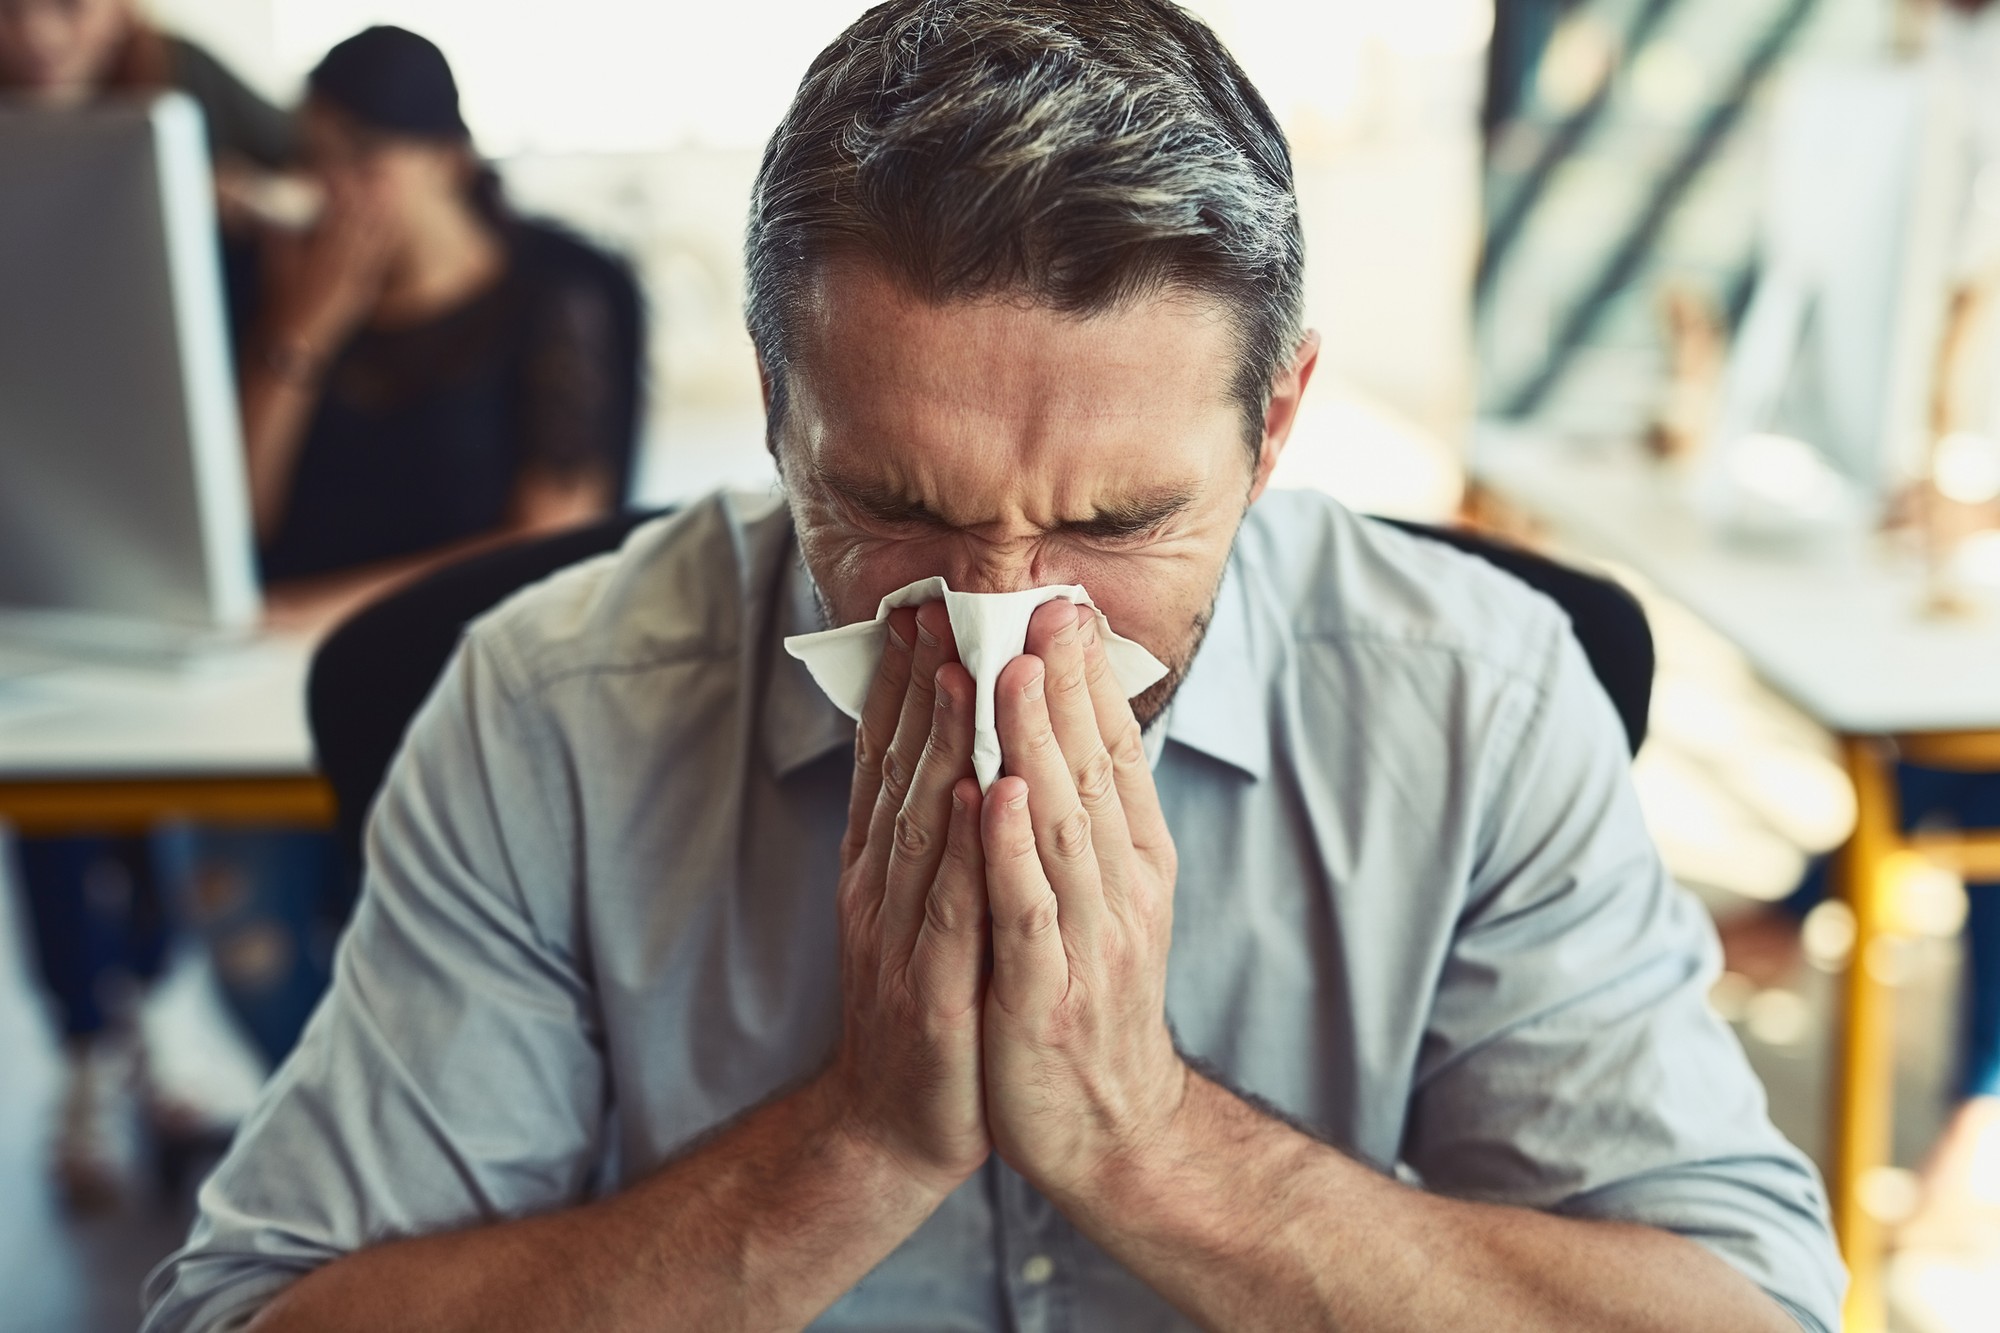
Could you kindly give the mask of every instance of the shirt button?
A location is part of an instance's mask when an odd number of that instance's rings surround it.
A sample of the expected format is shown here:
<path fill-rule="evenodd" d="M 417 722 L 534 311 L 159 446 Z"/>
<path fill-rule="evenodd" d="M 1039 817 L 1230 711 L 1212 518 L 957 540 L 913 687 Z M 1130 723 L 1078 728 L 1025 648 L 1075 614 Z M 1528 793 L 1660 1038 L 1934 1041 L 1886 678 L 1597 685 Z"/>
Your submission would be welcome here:
<path fill-rule="evenodd" d="M 1030 1257 L 1023 1263 L 1020 1276 L 1024 1283 L 1037 1286 L 1048 1282 L 1053 1275 L 1055 1267 L 1053 1260 L 1045 1254 L 1037 1254 Z"/>

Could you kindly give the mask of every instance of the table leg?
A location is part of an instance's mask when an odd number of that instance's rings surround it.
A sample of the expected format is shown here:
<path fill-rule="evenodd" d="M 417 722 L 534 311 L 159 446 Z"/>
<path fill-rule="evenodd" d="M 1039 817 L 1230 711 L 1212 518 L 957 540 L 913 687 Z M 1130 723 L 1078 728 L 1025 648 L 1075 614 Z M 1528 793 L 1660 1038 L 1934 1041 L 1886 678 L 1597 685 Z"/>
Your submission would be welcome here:
<path fill-rule="evenodd" d="M 1856 795 L 1856 827 L 1840 858 L 1840 880 L 1854 916 L 1854 942 L 1846 977 L 1833 1122 L 1834 1133 L 1830 1180 L 1833 1221 L 1851 1277 L 1844 1324 L 1846 1333 L 1882 1333 L 1886 1321 L 1882 1285 L 1883 1234 L 1879 1221 L 1864 1207 L 1863 1190 L 1869 1175 L 1890 1162 L 1894 1087 L 1893 976 L 1888 955 L 1894 944 L 1887 866 L 1899 843 L 1897 799 L 1887 747 L 1869 737 L 1844 738 L 1844 758 Z"/>

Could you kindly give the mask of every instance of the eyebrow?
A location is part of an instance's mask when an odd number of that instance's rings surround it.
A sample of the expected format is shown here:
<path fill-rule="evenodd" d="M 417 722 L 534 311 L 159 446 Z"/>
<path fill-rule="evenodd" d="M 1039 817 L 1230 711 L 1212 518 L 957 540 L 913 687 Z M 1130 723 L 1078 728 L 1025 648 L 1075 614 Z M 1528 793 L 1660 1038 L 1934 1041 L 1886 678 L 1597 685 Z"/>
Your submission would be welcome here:
<path fill-rule="evenodd" d="M 1179 490 L 1128 498 L 1097 506 L 1090 517 L 1058 522 L 1052 531 L 1099 540 L 1137 536 L 1154 529 L 1192 506 L 1196 498 L 1191 492 Z M 912 499 L 892 484 L 876 480 L 844 477 L 823 467 L 814 468 L 819 480 L 868 518 L 881 523 L 917 523 L 948 527 L 955 526 L 920 499 Z"/>

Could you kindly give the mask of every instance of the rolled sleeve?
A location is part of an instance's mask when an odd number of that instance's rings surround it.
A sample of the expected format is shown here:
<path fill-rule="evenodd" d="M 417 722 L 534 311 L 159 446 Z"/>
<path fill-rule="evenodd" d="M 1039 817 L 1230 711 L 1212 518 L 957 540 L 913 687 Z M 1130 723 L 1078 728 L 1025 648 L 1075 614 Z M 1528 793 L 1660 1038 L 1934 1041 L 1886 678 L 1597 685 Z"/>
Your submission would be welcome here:
<path fill-rule="evenodd" d="M 1515 743 L 1497 747 L 1472 883 L 1426 1030 L 1403 1155 L 1429 1187 L 1452 1195 L 1653 1226 L 1696 1240 L 1746 1274 L 1813 1333 L 1837 1328 L 1844 1276 L 1832 1242 L 1822 1187 L 1810 1163 L 1770 1123 L 1764 1093 L 1734 1036 L 1706 1003 L 1716 956 L 1714 932 L 1699 904 L 1666 875 L 1640 816 L 1619 725 L 1572 637 L 1562 627 L 1552 634 L 1542 679 L 1521 682 L 1513 711 Z"/>
<path fill-rule="evenodd" d="M 145 1333 L 205 1333 L 237 1327 L 292 1280 L 317 1266 L 379 1241 L 518 1216 L 584 1197 L 599 1162 L 605 1079 L 594 1004 L 572 941 L 572 854 L 560 792 L 561 754 L 510 685 L 500 656 L 475 635 L 460 652 L 416 722 L 371 821 L 365 889 L 354 921 L 339 949 L 332 990 L 198 1199 L 198 1219 L 187 1245 L 158 1268 L 147 1283 Z"/>

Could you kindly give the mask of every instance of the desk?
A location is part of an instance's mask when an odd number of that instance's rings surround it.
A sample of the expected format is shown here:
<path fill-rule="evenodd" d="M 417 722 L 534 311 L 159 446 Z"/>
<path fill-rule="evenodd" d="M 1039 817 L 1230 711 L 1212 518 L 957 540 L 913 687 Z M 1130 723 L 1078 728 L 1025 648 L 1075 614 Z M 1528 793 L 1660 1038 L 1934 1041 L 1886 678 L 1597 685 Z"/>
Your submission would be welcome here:
<path fill-rule="evenodd" d="M 1841 855 L 1841 880 L 1855 916 L 1856 936 L 1846 977 L 1829 1186 L 1834 1220 L 1852 1277 L 1845 1326 L 1849 1333 L 1882 1333 L 1881 1224 L 1863 1205 L 1865 1181 L 1889 1160 L 1893 1069 L 1890 1024 L 1893 995 L 1889 957 L 1898 927 L 1894 899 L 1901 863 L 1921 855 L 1977 876 L 2000 876 L 2000 831 L 1908 837 L 1901 833 L 1891 768 L 1899 757 L 1930 766 L 2000 772 L 2000 605 L 1981 618 L 1946 622 L 1924 616 L 1922 570 L 1896 567 L 1869 533 L 1856 532 L 1815 545 L 1810 553 L 1747 548 L 1721 540 L 1696 517 L 1677 482 L 1634 448 L 1568 445 L 1492 429 L 1481 433 L 1471 466 L 1477 482 L 1581 552 L 1630 566 L 1731 641 L 1769 684 L 1838 735 L 1857 799 L 1857 827 Z"/>
<path fill-rule="evenodd" d="M 273 638 L 228 651 L 178 670 L 147 670 L 96 664 L 38 668 L 18 662 L 0 662 L 0 821 L 28 833 L 140 831 L 168 818 L 189 818 L 206 823 L 331 827 L 332 794 L 315 772 L 303 692 L 312 646 L 302 639 Z"/>

